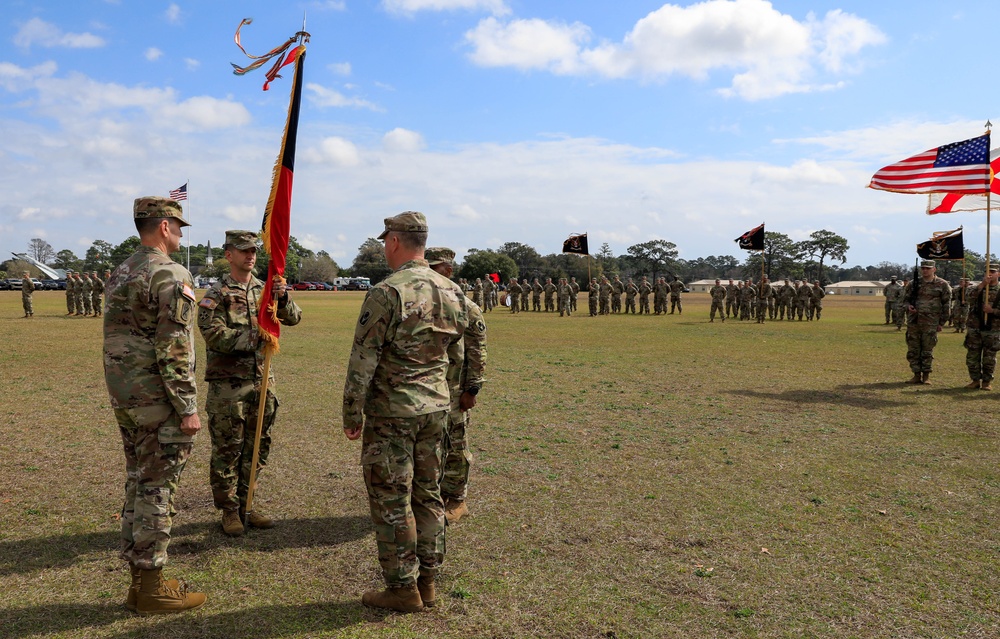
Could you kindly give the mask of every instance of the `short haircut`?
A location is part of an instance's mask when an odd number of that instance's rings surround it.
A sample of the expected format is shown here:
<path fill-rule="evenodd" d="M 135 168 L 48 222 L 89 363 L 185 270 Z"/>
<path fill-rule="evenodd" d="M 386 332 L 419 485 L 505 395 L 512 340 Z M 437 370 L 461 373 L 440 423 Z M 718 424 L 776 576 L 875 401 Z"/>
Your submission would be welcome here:
<path fill-rule="evenodd" d="M 148 235 L 154 232 L 161 222 L 162 222 L 171 218 L 161 217 L 148 217 L 144 218 L 137 218 L 134 220 L 136 229 L 140 236 Z"/>
<path fill-rule="evenodd" d="M 411 231 L 392 231 L 398 237 L 401 244 L 404 248 L 411 250 L 419 250 L 426 248 L 427 235 L 426 231 L 415 232 Z"/>

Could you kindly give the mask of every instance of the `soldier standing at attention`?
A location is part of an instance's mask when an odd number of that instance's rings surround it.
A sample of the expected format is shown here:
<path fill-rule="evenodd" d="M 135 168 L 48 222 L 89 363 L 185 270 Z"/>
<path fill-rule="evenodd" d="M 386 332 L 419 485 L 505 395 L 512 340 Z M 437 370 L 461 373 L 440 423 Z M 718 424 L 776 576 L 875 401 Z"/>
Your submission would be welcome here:
<path fill-rule="evenodd" d="M 84 272 L 83 276 L 82 295 L 82 301 L 84 308 L 84 316 L 90 316 L 93 312 L 92 304 L 93 284 L 89 272 Z"/>
<path fill-rule="evenodd" d="M 826 294 L 818 279 L 816 280 L 812 286 L 810 302 L 810 314 L 815 317 L 816 322 L 820 320 L 823 308 L 822 301 Z"/>
<path fill-rule="evenodd" d="M 764 276 L 757 290 L 757 323 L 764 323 L 768 308 L 768 300 L 773 297 L 773 289 L 767 277 Z"/>
<path fill-rule="evenodd" d="M 896 298 L 895 310 L 894 312 L 896 328 L 897 332 L 901 330 L 906 318 L 906 290 L 910 283 L 908 279 L 904 279 L 900 290 Z"/>
<path fill-rule="evenodd" d="M 599 292 L 600 315 L 605 315 L 610 314 L 610 301 L 613 288 L 607 277 L 602 277 Z"/>
<path fill-rule="evenodd" d="M 596 277 L 591 279 L 588 291 L 589 312 L 591 316 L 597 316 L 599 311 L 599 293 L 600 289 Z"/>
<path fill-rule="evenodd" d="M 670 299 L 670 314 L 674 313 L 675 307 L 678 315 L 682 313 L 681 294 L 686 287 L 679 277 L 675 276 L 673 281 L 669 283 Z"/>
<path fill-rule="evenodd" d="M 902 294 L 902 287 L 897 280 L 897 276 L 891 276 L 890 282 L 883 288 L 883 293 L 885 297 L 884 309 L 885 315 L 885 324 L 888 325 L 894 320 L 894 311 L 896 307 L 897 297 Z"/>
<path fill-rule="evenodd" d="M 666 313 L 666 307 L 667 293 L 669 289 L 664 277 L 657 278 L 653 288 L 654 298 L 654 314 L 659 315 L 662 313 Z"/>
<path fill-rule="evenodd" d="M 807 321 L 812 321 L 812 307 L 811 302 L 813 295 L 812 288 L 806 279 L 800 282 L 796 292 L 797 296 L 796 305 L 798 312 L 798 318 L 801 322 L 803 313 Z"/>
<path fill-rule="evenodd" d="M 553 283 L 550 277 L 545 279 L 547 280 L 543 289 L 544 295 L 544 308 L 545 312 L 555 311 L 554 301 L 557 288 Z"/>
<path fill-rule="evenodd" d="M 92 273 L 92 304 L 95 318 L 103 314 L 102 300 L 102 296 L 105 290 L 105 282 L 98 277 L 97 270 Z"/>
<path fill-rule="evenodd" d="M 35 289 L 34 284 L 31 279 L 29 271 L 24 271 L 22 279 L 22 304 L 25 315 L 23 317 L 28 318 L 33 317 L 33 303 L 32 296 Z"/>
<path fill-rule="evenodd" d="M 778 320 L 785 320 L 787 311 L 787 319 L 792 320 L 792 300 L 795 290 L 791 285 L 789 279 L 785 277 L 784 283 L 777 292 Z"/>
<path fill-rule="evenodd" d="M 561 317 L 565 314 L 567 317 L 571 315 L 570 304 L 570 299 L 572 291 L 566 278 L 559 278 L 558 291 L 557 290 L 559 301 L 559 312 Z"/>
<path fill-rule="evenodd" d="M 906 309 L 909 315 L 906 333 L 907 359 L 914 376 L 906 383 L 917 384 L 929 384 L 929 375 L 932 371 L 933 351 L 950 310 L 951 290 L 950 285 L 944 280 L 936 276 L 936 268 L 934 260 L 923 260 L 920 265 L 920 278 L 909 284 L 905 296 Z M 985 311 L 991 312 L 988 306 Z"/>
<path fill-rule="evenodd" d="M 649 297 L 653 289 L 651 285 L 650 285 L 646 276 L 642 276 L 642 278 L 638 288 L 639 302 L 639 314 L 650 314 Z"/>
<path fill-rule="evenodd" d="M 482 308 L 484 301 L 484 285 L 481 278 L 477 278 L 472 290 L 473 295 L 472 296 L 473 301 L 478 307 Z"/>
<path fill-rule="evenodd" d="M 73 277 L 73 271 L 68 269 L 66 271 L 66 286 L 65 291 L 67 310 L 67 315 L 70 316 L 75 315 L 75 304 L 74 291 L 75 281 Z"/>
<path fill-rule="evenodd" d="M 995 315 L 995 311 L 985 312 L 985 306 L 993 307 L 999 288 L 997 285 L 999 266 L 991 264 L 988 276 L 981 284 L 966 292 L 971 311 L 968 316 L 966 336 L 964 342 L 967 352 L 966 364 L 972 381 L 966 388 L 975 389 L 992 390 L 991 382 L 994 376 L 997 352 L 1000 348 L 1000 320 Z M 988 292 L 984 290 L 988 283 L 989 288 Z"/>
<path fill-rule="evenodd" d="M 74 301 L 76 308 L 76 314 L 80 316 L 86 315 L 84 303 L 84 283 L 82 279 L 81 274 L 78 272 L 74 274 L 75 283 L 74 292 Z"/>
<path fill-rule="evenodd" d="M 448 382 L 450 391 L 451 405 L 448 420 L 446 447 L 441 483 L 441 496 L 444 501 L 445 517 L 449 524 L 456 523 L 469 512 L 466 503 L 472 456 L 468 449 L 467 436 L 471 410 L 484 382 L 484 368 L 487 355 L 486 342 L 486 327 L 480 309 L 469 304 L 469 324 L 462 339 L 454 343 L 449 350 Z M 442 247 L 434 247 L 425 249 L 425 258 L 432 270 L 450 279 L 454 271 L 454 250 Z M 433 597 L 431 602 L 424 601 L 424 606 L 433 605 Z M 511 278 L 512 285 L 516 286 L 516 279 Z"/>
<path fill-rule="evenodd" d="M 384 220 L 385 229 L 377 239 L 384 240 L 386 263 L 395 271 L 368 291 L 360 313 L 347 371 L 343 400 L 343 433 L 352 441 L 363 436 L 361 458 L 378 548 L 378 556 L 387 589 L 366 592 L 362 598 L 363 605 L 412 613 L 435 604 L 434 578 L 445 558 L 445 511 L 440 489 L 445 435 L 452 406 L 449 382 L 454 348 L 469 326 L 469 305 L 466 297 L 450 280 L 431 270 L 423 256 L 428 227 L 423 213 L 407 212 Z M 463 391 L 473 403 L 476 395 Z"/>
<path fill-rule="evenodd" d="M 630 310 L 632 314 L 636 314 L 636 307 L 635 300 L 639 290 L 632 278 L 629 278 L 625 286 L 625 314 L 629 313 Z"/>
<path fill-rule="evenodd" d="M 720 280 L 716 279 L 715 284 L 710 290 L 710 295 L 712 299 L 710 313 L 710 322 L 714 322 L 714 318 L 717 310 L 723 323 L 726 319 L 726 315 L 724 307 L 724 303 L 727 296 L 727 289 L 720 284 Z"/>
<path fill-rule="evenodd" d="M 616 313 L 622 313 L 622 295 L 625 290 L 625 285 L 621 281 L 619 275 L 615 275 L 612 283 L 611 312 Z"/>
<path fill-rule="evenodd" d="M 970 292 L 968 286 L 969 280 L 965 278 L 961 278 L 959 286 L 953 289 L 951 321 L 956 333 L 962 333 L 966 331 L 966 327 L 970 304 L 969 296 Z"/>
<path fill-rule="evenodd" d="M 483 283 L 483 305 L 480 309 L 487 312 L 491 312 L 494 305 L 494 298 L 497 287 L 488 273 Z"/>
<path fill-rule="evenodd" d="M 205 378 L 209 385 L 206 407 L 212 444 L 209 477 L 215 508 L 220 510 L 223 532 L 231 536 L 243 535 L 244 527 L 271 528 L 274 521 L 258 509 L 246 510 L 262 381 L 265 341 L 260 337 L 257 322 L 259 308 L 271 301 L 262 299 L 264 283 L 253 275 L 257 257 L 257 235 L 252 231 L 228 230 L 223 247 L 231 269 L 209 289 L 199 304 L 198 327 L 206 343 L 206 362 Z M 271 432 L 279 406 L 272 368 L 269 375 L 255 479 L 255 495 L 261 472 L 267 464 L 272 439 Z M 277 319 L 282 324 L 291 326 L 301 322 L 301 310 L 288 294 L 284 279 L 277 279 L 271 284 L 277 303 Z"/>
<path fill-rule="evenodd" d="M 580 287 L 577 282 L 575 277 L 571 277 L 569 285 L 571 288 L 570 309 L 573 313 L 577 311 L 577 297 L 580 291 Z"/>
<path fill-rule="evenodd" d="M 509 282 L 507 292 L 511 302 L 510 306 L 512 315 L 513 314 L 519 313 L 521 301 L 520 300 L 522 289 L 515 278 L 511 278 Z"/>
<path fill-rule="evenodd" d="M 539 313 L 542 309 L 541 304 L 541 298 L 543 290 L 543 286 L 539 282 L 538 278 L 534 278 L 532 286 L 532 310 Z"/>
<path fill-rule="evenodd" d="M 531 286 L 526 278 L 523 278 L 521 285 L 521 310 L 525 312 L 529 311 L 529 299 L 531 290 Z"/>
<path fill-rule="evenodd" d="M 125 451 L 126 469 L 125 498 L 121 513 L 121 558 L 129 562 L 132 579 L 125 606 L 141 614 L 177 612 L 202 605 L 206 595 L 178 588 L 176 580 L 164 581 L 161 570 L 166 562 L 175 497 L 180 477 L 201 426 L 198 414 L 194 371 L 195 355 L 194 323 L 196 308 L 190 273 L 168 256 L 179 249 L 185 222 L 180 204 L 165 197 L 145 197 L 134 200 L 134 218 L 141 245 L 136 252 L 115 269 L 108 283 L 103 346 L 105 380 Z"/>

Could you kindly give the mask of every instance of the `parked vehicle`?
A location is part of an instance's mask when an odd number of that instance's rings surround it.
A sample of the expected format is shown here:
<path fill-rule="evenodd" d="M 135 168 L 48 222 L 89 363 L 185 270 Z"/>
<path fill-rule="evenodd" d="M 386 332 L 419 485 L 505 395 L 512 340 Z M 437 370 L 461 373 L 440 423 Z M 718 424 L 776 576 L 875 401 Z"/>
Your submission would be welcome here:
<path fill-rule="evenodd" d="M 65 290 L 66 286 L 66 282 L 65 279 L 61 279 L 57 280 L 48 279 L 41 282 L 45 290 Z"/>
<path fill-rule="evenodd" d="M 299 282 L 292 285 L 292 289 L 297 291 L 308 290 L 315 290 L 315 285 L 311 283 L 307 282 Z"/>
<path fill-rule="evenodd" d="M 370 284 L 356 280 L 352 280 L 346 284 L 343 288 L 343 290 L 350 291 L 361 291 L 370 289 Z"/>

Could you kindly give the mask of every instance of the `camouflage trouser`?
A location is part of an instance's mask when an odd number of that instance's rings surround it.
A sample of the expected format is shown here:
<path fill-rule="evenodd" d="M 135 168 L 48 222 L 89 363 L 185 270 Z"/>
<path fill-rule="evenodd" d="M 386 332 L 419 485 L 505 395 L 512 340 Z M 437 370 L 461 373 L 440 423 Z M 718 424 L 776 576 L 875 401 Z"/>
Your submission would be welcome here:
<path fill-rule="evenodd" d="M 75 296 L 71 293 L 67 293 L 66 298 L 66 302 L 68 314 L 73 314 L 75 311 Z"/>
<path fill-rule="evenodd" d="M 712 299 L 710 314 L 710 320 L 714 322 L 715 315 L 718 310 L 721 317 L 722 321 L 725 321 L 726 316 L 724 308 L 724 303 L 722 299 Z"/>
<path fill-rule="evenodd" d="M 767 313 L 767 299 L 757 299 L 757 309 L 758 309 L 756 318 L 758 323 L 764 323 Z"/>
<path fill-rule="evenodd" d="M 626 296 L 625 303 L 625 313 L 629 313 L 631 311 L 632 315 L 636 313 L 636 308 L 635 297 L 630 297 Z"/>
<path fill-rule="evenodd" d="M 665 313 L 666 311 L 666 298 L 663 296 L 654 296 L 654 311 L 656 314 Z"/>
<path fill-rule="evenodd" d="M 102 298 L 100 294 L 93 294 L 91 300 L 92 298 L 92 306 L 94 315 L 98 316 L 102 315 Z"/>
<path fill-rule="evenodd" d="M 559 311 L 561 317 L 565 313 L 566 316 L 570 316 L 572 312 L 570 306 L 570 298 L 567 296 L 560 298 L 559 303 Z"/>
<path fill-rule="evenodd" d="M 595 316 L 598 315 L 598 298 L 593 296 L 588 297 L 589 305 L 589 311 L 591 316 Z"/>
<path fill-rule="evenodd" d="M 621 296 L 617 294 L 613 294 L 611 297 L 611 312 L 616 313 L 620 313 L 622 308 L 621 300 Z"/>
<path fill-rule="evenodd" d="M 912 373 L 932 372 L 933 350 L 937 343 L 938 337 L 936 327 L 926 328 L 912 325 L 907 327 L 905 338 L 907 346 L 907 357 Z"/>
<path fill-rule="evenodd" d="M 675 309 L 679 315 L 682 311 L 681 299 L 679 295 L 678 296 L 670 295 L 670 314 L 674 313 Z"/>
<path fill-rule="evenodd" d="M 600 296 L 599 299 L 599 305 L 600 309 L 599 311 L 601 315 L 608 314 L 610 313 L 610 309 L 609 305 L 610 301 L 609 297 Z"/>
<path fill-rule="evenodd" d="M 740 320 L 747 320 L 751 318 L 752 312 L 751 304 L 750 300 L 741 300 L 739 316 Z"/>
<path fill-rule="evenodd" d="M 887 299 L 884 304 L 885 324 L 889 324 L 892 320 L 893 317 L 894 303 L 892 300 Z"/>
<path fill-rule="evenodd" d="M 170 404 L 126 409 L 114 409 L 122 440 L 126 461 L 125 498 L 121 513 L 121 558 L 142 569 L 151 569 L 163 566 L 167 560 L 167 548 L 170 540 L 171 518 L 175 515 L 174 500 L 181 474 L 193 447 L 194 436 L 186 435 L 180 431 L 181 418 Z"/>
<path fill-rule="evenodd" d="M 893 320 L 897 328 L 901 328 L 904 324 L 905 320 L 905 314 L 902 300 L 894 304 L 893 311 Z"/>
<path fill-rule="evenodd" d="M 541 311 L 541 295 L 532 295 L 532 311 Z"/>
<path fill-rule="evenodd" d="M 554 301 L 554 297 L 550 295 L 546 295 L 544 299 L 544 308 L 545 312 L 555 311 Z"/>
<path fill-rule="evenodd" d="M 74 302 L 76 314 L 80 315 L 84 315 L 83 297 L 82 293 L 74 293 Z"/>
<path fill-rule="evenodd" d="M 212 380 L 209 385 L 206 409 L 209 415 L 209 429 L 212 445 L 209 476 L 215 508 L 223 510 L 244 509 L 248 495 L 259 400 L 259 390 L 255 389 L 252 381 L 240 380 Z M 278 402 L 273 392 L 269 389 L 267 398 L 259 448 L 256 481 L 258 487 L 261 473 L 267 463 L 271 441 L 271 429 L 276 417 Z"/>
<path fill-rule="evenodd" d="M 577 311 L 577 294 L 575 293 L 570 296 L 570 309 L 573 313 Z"/>
<path fill-rule="evenodd" d="M 33 300 L 31 295 L 22 295 L 22 303 L 24 312 L 26 316 L 33 315 Z"/>
<path fill-rule="evenodd" d="M 445 519 L 440 484 L 444 452 L 444 440 L 448 422 L 448 411 L 407 418 L 376 417 L 368 416 L 364 425 L 361 459 L 383 577 L 388 586 L 415 584 L 418 574 L 435 575 L 445 556 Z"/>
<path fill-rule="evenodd" d="M 443 500 L 465 501 L 467 494 L 468 483 L 472 457 L 468 449 L 466 434 L 469 423 L 469 411 L 454 410 L 449 413 L 447 435 L 445 439 L 445 447 L 446 457 L 444 462 L 441 483 L 441 496 Z"/>
<path fill-rule="evenodd" d="M 798 300 L 792 300 L 790 303 L 790 313 L 789 318 L 794 319 L 797 317 L 800 322 L 803 318 L 804 310 L 804 305 Z"/>
<path fill-rule="evenodd" d="M 727 297 L 725 301 L 725 309 L 728 316 L 734 317 L 738 317 L 738 303 L 736 299 Z"/>
<path fill-rule="evenodd" d="M 487 292 L 484 296 L 484 305 L 482 309 L 486 311 L 491 311 L 494 305 L 493 292 Z"/>
<path fill-rule="evenodd" d="M 767 306 L 769 319 L 774 320 L 776 316 L 776 303 L 774 298 L 770 297 L 767 301 Z"/>
<path fill-rule="evenodd" d="M 993 331 L 983 331 L 972 329 L 967 332 L 964 342 L 967 352 L 966 362 L 970 377 L 972 381 L 978 381 L 991 382 L 994 377 L 997 353 L 1000 348 L 1000 333 Z"/>
<path fill-rule="evenodd" d="M 956 330 L 962 331 L 966 330 L 969 310 L 969 306 L 957 303 L 953 305 L 951 319 L 952 319 L 952 323 Z"/>
<path fill-rule="evenodd" d="M 640 295 L 639 300 L 639 314 L 649 314 L 650 310 L 648 294 L 646 295 Z"/>
<path fill-rule="evenodd" d="M 522 292 L 521 299 L 521 311 L 529 311 L 529 295 Z"/>
<path fill-rule="evenodd" d="M 821 301 L 815 301 L 810 303 L 810 316 L 815 318 L 817 321 L 821 319 L 821 316 L 823 308 Z"/>
<path fill-rule="evenodd" d="M 511 301 L 510 307 L 511 309 L 511 313 L 518 313 L 520 310 L 520 294 L 513 294 L 509 293 L 508 295 Z"/>

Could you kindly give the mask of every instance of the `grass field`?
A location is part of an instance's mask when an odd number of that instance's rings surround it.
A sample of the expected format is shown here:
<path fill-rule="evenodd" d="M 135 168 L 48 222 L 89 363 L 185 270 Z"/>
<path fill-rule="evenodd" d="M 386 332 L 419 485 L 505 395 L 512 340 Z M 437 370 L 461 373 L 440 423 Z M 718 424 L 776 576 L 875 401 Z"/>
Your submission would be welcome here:
<path fill-rule="evenodd" d="M 826 298 L 822 322 L 708 323 L 708 295 L 686 295 L 684 315 L 587 317 L 493 311 L 489 316 L 488 383 L 473 414 L 470 442 L 475 459 L 469 497 L 471 516 L 448 530 L 448 558 L 438 585 L 445 595 L 434 611 L 400 616 L 363 608 L 359 594 L 381 583 L 356 443 L 345 440 L 339 423 L 343 378 L 362 293 L 297 293 L 304 322 L 284 331 L 275 365 L 281 403 L 271 460 L 257 497 L 261 508 L 281 519 L 277 528 L 234 539 L 223 537 L 207 483 L 208 435 L 201 434 L 183 478 L 167 576 L 180 576 L 209 595 L 205 607 L 181 616 L 139 618 L 122 608 L 128 573 L 116 555 L 124 461 L 102 377 L 100 320 L 66 317 L 63 292 L 38 292 L 34 320 L 22 320 L 19 293 L 0 293 L 0 418 L 0 638 L 42 637 L 630 637 L 977 637 L 1000 637 L 998 415 L 1000 392 L 968 391 L 962 337 L 945 329 L 936 352 L 933 386 L 909 386 L 903 336 L 882 324 L 882 300 Z"/>

